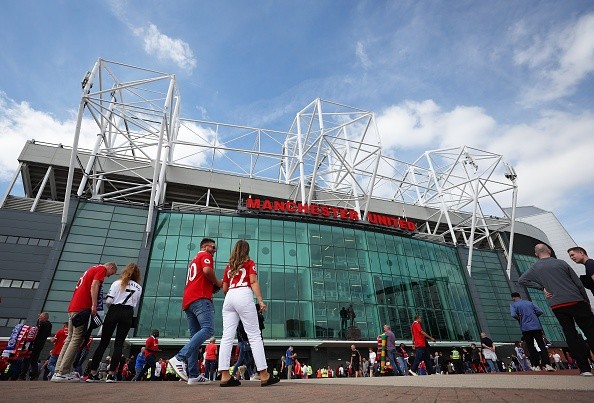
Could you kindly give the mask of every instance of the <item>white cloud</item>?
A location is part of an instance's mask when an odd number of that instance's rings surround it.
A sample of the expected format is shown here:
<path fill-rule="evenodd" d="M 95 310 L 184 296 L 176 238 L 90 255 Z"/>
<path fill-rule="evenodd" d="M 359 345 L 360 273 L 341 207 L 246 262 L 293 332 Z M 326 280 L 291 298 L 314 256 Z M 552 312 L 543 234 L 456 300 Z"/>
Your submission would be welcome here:
<path fill-rule="evenodd" d="M 0 180 L 7 180 L 15 174 L 18 163 L 17 158 L 26 141 L 33 139 L 37 141 L 72 146 L 76 123 L 76 117 L 63 121 L 58 120 L 50 114 L 33 109 L 27 102 L 17 102 L 7 97 L 5 93 L 0 92 L 0 133 L 2 133 L 2 147 L 0 147 Z M 90 149 L 95 139 L 92 129 L 94 123 L 85 119 L 82 126 L 79 147 Z"/>
<path fill-rule="evenodd" d="M 555 210 L 571 202 L 567 195 L 579 191 L 580 187 L 594 184 L 594 169 L 589 168 L 587 161 L 588 152 L 594 149 L 594 137 L 592 133 L 594 126 L 594 115 L 590 113 L 573 114 L 555 111 L 544 111 L 539 118 L 532 122 L 509 126 L 499 124 L 481 108 L 475 107 L 459 106 L 450 111 L 445 111 L 431 99 L 423 102 L 407 102 L 389 107 L 377 116 L 378 127 L 384 150 L 402 160 L 412 162 L 412 158 L 402 157 L 403 153 L 421 155 L 425 150 L 462 146 L 468 146 L 500 154 L 515 167 L 518 177 L 520 204 L 533 204 L 549 210 Z"/>
<path fill-rule="evenodd" d="M 536 83 L 526 90 L 522 100 L 528 104 L 550 101 L 573 94 L 581 81 L 594 71 L 594 14 L 586 14 L 570 25 L 560 30 L 553 30 L 544 36 L 535 36 L 528 38 L 531 44 L 515 51 L 514 60 L 518 65 L 525 65 L 536 73 Z M 526 31 L 517 26 L 512 35 L 515 40 L 520 41 L 522 37 L 526 35 Z"/>
<path fill-rule="evenodd" d="M 150 23 L 148 27 L 133 28 L 134 34 L 143 40 L 144 49 L 148 55 L 157 57 L 161 61 L 171 61 L 181 68 L 187 71 L 191 71 L 195 68 L 197 63 L 189 44 L 182 40 L 172 38 L 160 32 L 156 25 Z"/>
<path fill-rule="evenodd" d="M 357 58 L 365 70 L 369 69 L 372 65 L 371 61 L 368 56 L 364 45 L 361 41 L 358 41 L 356 47 L 356 54 Z"/>
<path fill-rule="evenodd" d="M 182 69 L 190 72 L 196 67 L 197 63 L 192 50 L 188 43 L 178 38 L 172 38 L 160 32 L 157 26 L 153 24 L 143 27 L 130 21 L 130 16 L 136 16 L 137 12 L 131 11 L 127 0 L 108 0 L 106 4 L 116 18 L 128 27 L 136 36 L 141 38 L 143 42 L 143 48 L 148 55 L 157 57 L 157 59 L 163 62 L 172 62 Z"/>
<path fill-rule="evenodd" d="M 0 130 L 2 142 L 0 149 L 0 181 L 6 181 L 12 179 L 18 166 L 18 154 L 28 140 L 51 144 L 61 144 L 72 148 L 76 124 L 76 115 L 64 120 L 60 120 L 48 113 L 34 109 L 28 102 L 16 102 L 0 91 Z M 175 147 L 174 158 L 177 163 L 194 166 L 205 166 L 211 162 L 212 154 L 210 147 L 214 145 L 221 145 L 217 140 L 217 134 L 210 128 L 201 126 L 191 122 L 185 121 L 180 127 L 178 138 L 179 144 Z M 96 123 L 92 118 L 84 117 L 82 123 L 79 141 L 79 148 L 89 150 L 93 148 L 98 130 Z M 157 149 L 155 145 L 143 149 L 151 158 L 155 158 Z M 216 157 L 221 157 L 225 152 L 218 152 Z"/>
<path fill-rule="evenodd" d="M 380 113 L 377 117 L 377 122 L 383 147 L 409 149 L 417 148 L 432 149 L 481 143 L 491 134 L 495 126 L 495 121 L 480 108 L 460 106 L 449 112 L 442 112 L 440 107 L 432 100 L 427 100 L 422 102 L 407 101 L 400 105 L 391 106 Z"/>

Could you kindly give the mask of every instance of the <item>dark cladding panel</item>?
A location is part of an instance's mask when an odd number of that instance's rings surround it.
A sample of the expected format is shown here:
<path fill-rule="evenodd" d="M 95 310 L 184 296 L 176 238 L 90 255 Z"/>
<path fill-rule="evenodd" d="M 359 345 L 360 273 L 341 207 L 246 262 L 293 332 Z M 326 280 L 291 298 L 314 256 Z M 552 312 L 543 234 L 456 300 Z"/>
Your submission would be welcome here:
<path fill-rule="evenodd" d="M 42 273 L 60 227 L 60 216 L 51 214 L 35 213 L 6 209 L 0 209 L 0 278 L 7 287 L 0 287 L 2 299 L 0 306 L 0 318 L 23 319 L 27 318 L 34 297 L 37 291 Z M 9 336 L 12 329 L 11 327 L 0 327 L 0 336 Z"/>

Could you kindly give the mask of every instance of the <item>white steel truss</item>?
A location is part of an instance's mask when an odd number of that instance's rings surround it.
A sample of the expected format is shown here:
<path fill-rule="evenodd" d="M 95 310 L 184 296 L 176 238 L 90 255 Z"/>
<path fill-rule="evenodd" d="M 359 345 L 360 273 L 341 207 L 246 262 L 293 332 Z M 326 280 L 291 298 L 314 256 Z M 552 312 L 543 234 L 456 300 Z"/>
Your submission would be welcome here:
<path fill-rule="evenodd" d="M 184 118 L 180 117 L 180 96 L 173 75 L 100 59 L 82 81 L 83 89 L 71 156 L 61 229 L 67 225 L 68 204 L 76 167 L 84 173 L 76 194 L 102 200 L 124 200 L 131 195 L 142 193 L 151 194 L 146 231 L 149 238 L 154 209 L 165 202 L 168 166 L 185 166 L 292 185 L 294 190 L 290 198 L 307 203 L 331 204 L 361 211 L 361 219 L 366 220 L 371 198 L 388 200 L 427 208 L 431 213 L 419 229 L 426 234 L 467 246 L 470 250 L 468 268 L 470 273 L 473 247 L 482 242 L 493 248 L 500 232 L 512 225 L 509 252 L 513 246 L 513 224 L 517 192 L 515 172 L 500 155 L 466 146 L 425 152 L 412 165 L 383 154 L 374 113 L 317 98 L 297 113 L 288 132 Z M 85 117 L 96 125 L 96 141 L 90 155 L 79 152 L 80 125 Z M 512 205 L 511 217 L 502 207 L 501 202 Z"/>
<path fill-rule="evenodd" d="M 435 235 L 439 235 L 457 244 L 461 242 L 469 248 L 467 268 L 470 275 L 473 249 L 480 242 L 487 241 L 491 248 L 495 248 L 495 235 L 511 226 L 510 248 L 507 258 L 511 263 L 511 251 L 513 247 L 513 229 L 517 196 L 516 174 L 512 167 L 504 161 L 501 155 L 465 146 L 426 152 L 409 166 L 400 182 L 400 186 L 394 197 L 395 200 L 435 209 L 433 214 L 425 221 L 425 232 Z M 500 203 L 504 200 L 512 204 L 512 215 L 508 214 Z M 501 244 L 504 250 L 507 245 Z M 508 277 L 510 268 L 508 263 Z"/>
<path fill-rule="evenodd" d="M 317 99 L 297 113 L 283 147 L 284 158 L 282 174 L 286 183 L 297 184 L 298 190 L 294 197 L 308 203 L 326 203 L 330 202 L 359 211 L 363 210 L 362 219 L 366 219 L 369 201 L 373 194 L 375 178 L 381 157 L 381 144 L 373 113 L 332 102 Z M 317 195 L 316 190 L 326 190 L 332 199 L 324 200 Z"/>
<path fill-rule="evenodd" d="M 67 224 L 67 215 L 75 168 L 81 168 L 83 175 L 76 194 L 81 197 L 86 191 L 93 199 L 107 200 L 123 200 L 131 194 L 150 193 L 149 216 L 147 223 L 147 236 L 150 231 L 150 225 L 156 201 L 164 197 L 167 166 L 171 160 L 173 145 L 179 126 L 179 96 L 174 75 L 164 73 L 105 60 L 99 58 L 91 71 L 87 72 L 82 82 L 82 95 L 79 108 L 70 162 L 62 222 L 62 235 Z M 87 157 L 79 153 L 79 142 L 83 118 L 89 118 L 96 126 L 96 141 L 86 164 L 82 167 L 82 161 Z M 121 179 L 123 172 L 133 176 L 134 180 Z"/>

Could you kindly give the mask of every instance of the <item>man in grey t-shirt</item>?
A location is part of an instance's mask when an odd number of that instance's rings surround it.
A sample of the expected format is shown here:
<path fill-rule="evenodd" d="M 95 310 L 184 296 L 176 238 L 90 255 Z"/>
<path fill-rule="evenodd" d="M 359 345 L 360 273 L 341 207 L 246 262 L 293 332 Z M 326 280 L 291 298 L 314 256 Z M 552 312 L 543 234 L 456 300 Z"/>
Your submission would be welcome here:
<path fill-rule="evenodd" d="M 593 376 L 588 360 L 588 351 L 578 335 L 575 324 L 577 324 L 590 342 L 591 349 L 594 342 L 594 318 L 586 291 L 577 275 L 567 263 L 561 260 L 551 257 L 551 251 L 545 244 L 537 244 L 535 248 L 535 254 L 539 259 L 534 265 L 519 278 L 519 284 L 524 286 L 541 290 L 545 293 L 548 303 L 559 322 L 561 326 L 571 353 L 578 364 L 582 376 Z"/>
<path fill-rule="evenodd" d="M 402 375 L 401 371 L 398 366 L 396 358 L 396 343 L 395 336 L 391 329 L 390 325 L 386 324 L 382 327 L 386 336 L 386 354 L 395 375 L 396 374 Z"/>

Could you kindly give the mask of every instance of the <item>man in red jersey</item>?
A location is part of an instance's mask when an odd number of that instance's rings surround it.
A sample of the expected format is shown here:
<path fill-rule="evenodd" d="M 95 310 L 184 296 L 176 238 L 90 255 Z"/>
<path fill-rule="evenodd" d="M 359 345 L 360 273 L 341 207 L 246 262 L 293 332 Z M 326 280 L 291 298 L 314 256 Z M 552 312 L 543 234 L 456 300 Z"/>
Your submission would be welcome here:
<path fill-rule="evenodd" d="M 222 288 L 222 282 L 217 277 L 214 270 L 213 257 L 216 250 L 215 241 L 205 237 L 201 242 L 199 252 L 189 266 L 182 302 L 182 308 L 186 314 L 191 337 L 188 343 L 173 357 L 169 360 L 169 364 L 179 377 L 191 384 L 202 384 L 211 382 L 199 373 L 198 364 L 199 351 L 201 344 L 214 335 L 214 306 L 212 300 L 212 294 Z"/>
<path fill-rule="evenodd" d="M 432 374 L 431 368 L 433 368 L 428 350 L 427 338 L 434 342 L 436 340 L 424 331 L 421 326 L 422 319 L 420 315 L 416 315 L 413 323 L 411 326 L 413 345 L 415 349 L 415 359 L 412 368 L 408 371 L 412 376 L 417 376 L 416 370 L 417 371 L 420 363 L 424 360 L 428 374 Z"/>
<path fill-rule="evenodd" d="M 158 338 L 160 334 L 158 329 L 153 329 L 151 336 L 148 337 L 145 343 L 145 348 L 144 353 L 145 359 L 145 363 L 141 370 L 137 371 L 137 372 L 133 380 L 137 381 L 141 380 L 145 373 L 147 373 L 150 369 L 150 376 L 149 381 L 157 381 L 155 373 L 157 362 L 156 357 L 156 353 L 160 351 L 159 346 Z"/>
<path fill-rule="evenodd" d="M 65 322 L 62 328 L 58 330 L 56 334 L 51 339 L 52 343 L 54 343 L 54 346 L 50 353 L 50 358 L 48 362 L 48 366 L 49 374 L 47 380 L 51 379 L 55 370 L 57 361 L 60 353 L 68 334 L 68 322 Z"/>
<path fill-rule="evenodd" d="M 116 273 L 117 269 L 117 265 L 112 262 L 101 264 L 87 269 L 78 281 L 68 308 L 68 314 L 69 318 L 68 327 L 68 335 L 58 358 L 56 366 L 56 371 L 51 379 L 52 382 L 76 382 L 80 381 L 80 375 L 73 371 L 73 363 L 77 353 L 83 341 L 86 330 L 86 326 L 73 327 L 72 319 L 77 313 L 86 309 L 90 309 L 92 317 L 97 315 L 97 308 L 100 290 L 104 279 Z"/>

